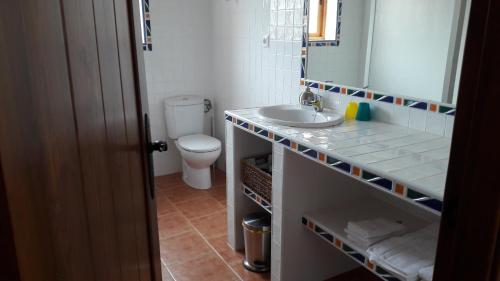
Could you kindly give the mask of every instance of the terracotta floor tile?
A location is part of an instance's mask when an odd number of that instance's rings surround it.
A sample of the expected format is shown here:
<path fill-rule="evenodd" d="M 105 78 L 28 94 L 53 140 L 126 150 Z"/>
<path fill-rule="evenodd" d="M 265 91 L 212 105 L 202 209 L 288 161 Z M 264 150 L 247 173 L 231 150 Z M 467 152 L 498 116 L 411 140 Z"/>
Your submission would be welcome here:
<path fill-rule="evenodd" d="M 209 215 L 217 212 L 222 211 L 225 209 L 218 201 L 209 196 L 203 198 L 198 198 L 180 203 L 176 203 L 176 207 L 189 219 L 191 219 Z"/>
<path fill-rule="evenodd" d="M 241 264 L 244 258 L 244 254 L 243 252 L 235 251 L 229 246 L 227 239 L 227 235 L 224 235 L 219 237 L 208 239 L 209 243 L 226 262 L 230 265 L 232 265 Z"/>
<path fill-rule="evenodd" d="M 178 185 L 183 184 L 182 175 L 182 173 L 174 173 L 176 174 L 167 175 L 163 176 L 155 177 L 155 185 L 161 189 L 167 188 Z"/>
<path fill-rule="evenodd" d="M 162 281 L 175 281 L 168 270 L 166 266 L 162 264 Z"/>
<path fill-rule="evenodd" d="M 163 261 L 169 269 L 172 264 L 182 263 L 187 261 L 192 260 L 205 255 L 209 253 L 213 252 L 206 242 L 195 232 L 190 232 L 182 234 L 166 239 L 160 240 L 160 247 L 161 257 Z"/>
<path fill-rule="evenodd" d="M 239 277 L 245 281 L 264 281 L 271 280 L 270 274 L 269 272 L 265 273 L 256 273 L 249 271 L 240 263 L 240 264 L 233 265 L 232 268 L 238 273 Z"/>
<path fill-rule="evenodd" d="M 223 201 L 225 202 L 226 200 L 226 186 L 224 185 L 220 185 L 218 186 L 214 186 L 206 191 L 209 195 L 220 202 Z"/>
<path fill-rule="evenodd" d="M 163 215 L 172 213 L 177 212 L 177 211 L 174 205 L 170 202 L 169 201 L 166 196 L 165 196 L 160 193 L 158 193 L 157 200 L 156 199 L 157 207 L 157 216 L 159 217 Z"/>
<path fill-rule="evenodd" d="M 226 211 L 221 211 L 210 215 L 191 220 L 191 222 L 198 231 L 207 239 L 221 236 L 227 234 L 227 215 Z"/>
<path fill-rule="evenodd" d="M 184 216 L 178 212 L 167 214 L 158 218 L 158 223 L 159 235 L 160 239 L 169 238 L 178 235 L 182 233 L 188 232 L 193 230 L 191 226 Z"/>
<path fill-rule="evenodd" d="M 190 261 L 178 264 L 172 265 L 170 269 L 176 281 L 236 281 L 240 279 L 225 265 L 221 259 L 214 254 L 209 254 Z"/>
<path fill-rule="evenodd" d="M 179 203 L 198 198 L 206 198 L 210 197 L 208 193 L 202 190 L 197 190 L 190 187 L 186 185 L 180 185 L 167 189 L 163 189 L 161 194 L 167 198 L 171 202 L 175 204 Z"/>

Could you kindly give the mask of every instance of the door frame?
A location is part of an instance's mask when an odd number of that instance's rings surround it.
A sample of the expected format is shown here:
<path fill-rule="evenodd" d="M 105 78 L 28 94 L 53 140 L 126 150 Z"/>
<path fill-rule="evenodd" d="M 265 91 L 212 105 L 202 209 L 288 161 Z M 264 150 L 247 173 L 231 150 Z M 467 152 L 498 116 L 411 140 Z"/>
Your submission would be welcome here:
<path fill-rule="evenodd" d="M 146 204 L 148 207 L 147 213 L 148 217 L 148 229 L 150 240 L 150 256 L 152 267 L 152 280 L 157 281 L 162 281 L 162 268 L 160 254 L 159 231 L 157 221 L 157 216 L 156 197 L 153 193 L 155 192 L 155 183 L 151 181 L 148 175 L 151 169 L 148 159 L 148 143 L 146 143 L 147 135 L 145 123 L 145 116 L 149 114 L 149 106 L 147 92 L 147 82 L 145 70 L 144 51 L 142 44 L 142 36 L 140 18 L 140 10 L 138 5 L 135 4 L 136 0 L 129 0 L 130 10 L 133 13 L 129 16 L 134 20 L 129 21 L 131 24 L 130 29 L 132 31 L 132 46 L 134 54 L 134 69 L 137 98 L 137 104 L 141 106 L 138 109 L 138 117 L 141 135 L 142 154 L 142 161 L 144 181 L 147 184 L 146 189 Z"/>
<path fill-rule="evenodd" d="M 438 281 L 457 280 L 486 280 L 491 281 L 500 279 L 500 244 L 498 240 L 500 227 L 500 185 L 497 178 L 499 165 L 495 164 L 500 155 L 500 135 L 498 131 L 500 119 L 500 97 L 499 92 L 500 66 L 500 55 L 498 51 L 500 40 L 500 1 L 486 0 L 484 1 L 472 1 L 460 86 L 446 187 L 439 239 L 434 279 Z"/>

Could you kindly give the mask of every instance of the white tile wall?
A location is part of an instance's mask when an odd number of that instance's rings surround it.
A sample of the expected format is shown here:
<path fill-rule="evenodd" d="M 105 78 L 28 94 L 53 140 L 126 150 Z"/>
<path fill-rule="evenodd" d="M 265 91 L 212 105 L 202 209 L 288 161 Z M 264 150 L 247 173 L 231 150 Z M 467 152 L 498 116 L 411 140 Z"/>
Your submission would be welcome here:
<path fill-rule="evenodd" d="M 213 22 L 213 63 L 212 70 L 215 93 L 216 134 L 222 141 L 224 134 L 224 110 L 279 104 L 295 103 L 300 93 L 301 37 L 301 31 L 303 0 L 212 0 Z M 262 38 L 268 34 L 272 35 L 269 48 L 263 47 Z M 219 166 L 224 167 L 224 160 L 221 156 Z"/>
<path fill-rule="evenodd" d="M 153 139 L 167 139 L 163 105 L 163 100 L 168 97 L 188 94 L 199 95 L 210 98 L 214 95 L 213 86 L 211 82 L 212 56 L 212 17 L 210 11 L 211 1 L 185 0 L 171 0 L 167 1 L 150 1 L 153 51 L 144 51 L 146 70 L 149 105 Z M 154 153 L 155 174 L 160 175 L 173 173 L 181 170 L 181 158 L 173 142 L 169 140 L 169 151 L 164 153 Z M 207 127 L 211 124 L 207 121 Z"/>
<path fill-rule="evenodd" d="M 424 110 L 397 105 L 378 101 L 368 100 L 360 98 L 337 94 L 334 94 L 323 91 L 319 91 L 316 89 L 312 89 L 313 91 L 322 95 L 325 99 L 325 107 L 334 108 L 340 112 L 344 112 L 348 103 L 352 101 L 357 102 L 370 102 L 372 113 L 372 117 L 374 120 L 388 123 L 407 127 L 443 136 L 451 137 L 454 123 L 454 116 L 431 112 Z"/>

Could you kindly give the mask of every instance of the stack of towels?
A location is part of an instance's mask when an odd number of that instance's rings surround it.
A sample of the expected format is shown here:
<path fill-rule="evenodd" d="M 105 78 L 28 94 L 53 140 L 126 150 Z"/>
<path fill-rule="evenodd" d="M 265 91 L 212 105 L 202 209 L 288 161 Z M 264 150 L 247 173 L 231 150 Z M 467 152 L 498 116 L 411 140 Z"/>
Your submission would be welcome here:
<path fill-rule="evenodd" d="M 401 280 L 416 281 L 419 277 L 427 281 L 432 280 L 433 267 L 437 245 L 439 226 L 438 224 L 433 224 L 415 232 L 409 233 L 400 237 L 393 237 L 371 246 L 367 251 L 369 255 L 369 259 L 373 261 L 388 270 Z"/>
<path fill-rule="evenodd" d="M 377 219 L 352 222 L 348 222 L 347 228 L 345 230 L 349 239 L 355 244 L 364 248 L 367 248 L 372 245 L 393 236 L 400 235 L 404 234 L 407 228 L 402 224 L 395 222 L 390 221 L 384 218 L 375 218 Z"/>

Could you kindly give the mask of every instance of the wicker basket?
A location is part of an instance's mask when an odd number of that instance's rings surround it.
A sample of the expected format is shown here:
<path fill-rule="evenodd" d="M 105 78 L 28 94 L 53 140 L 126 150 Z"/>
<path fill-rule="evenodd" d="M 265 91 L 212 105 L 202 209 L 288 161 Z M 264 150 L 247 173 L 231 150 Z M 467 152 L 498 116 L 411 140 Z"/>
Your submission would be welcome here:
<path fill-rule="evenodd" d="M 249 163 L 249 159 L 241 159 L 242 175 L 243 183 L 250 189 L 270 203 L 272 203 L 272 175 L 260 169 L 253 164 Z M 251 157 L 254 159 L 260 159 L 265 158 L 267 159 L 268 155 L 262 155 L 264 156 Z"/>

